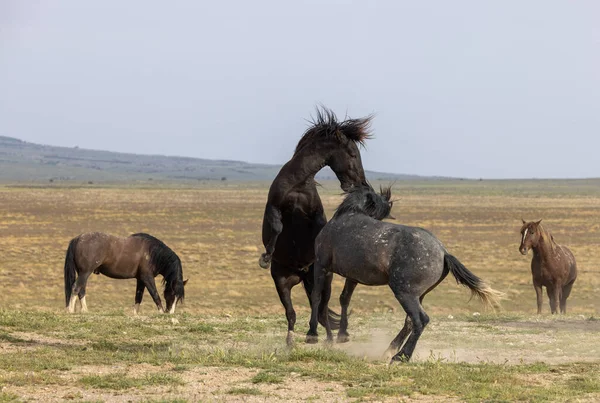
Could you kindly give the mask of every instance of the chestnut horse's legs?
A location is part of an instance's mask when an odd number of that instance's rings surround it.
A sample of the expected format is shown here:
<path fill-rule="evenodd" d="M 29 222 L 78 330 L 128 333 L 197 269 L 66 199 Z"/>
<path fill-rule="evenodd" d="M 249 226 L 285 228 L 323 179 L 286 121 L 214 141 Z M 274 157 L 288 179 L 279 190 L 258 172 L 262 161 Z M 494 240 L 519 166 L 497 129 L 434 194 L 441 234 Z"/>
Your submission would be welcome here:
<path fill-rule="evenodd" d="M 572 281 L 564 286 L 562 290 L 562 294 L 560 300 L 560 310 L 562 314 L 566 314 L 566 301 L 570 294 L 574 281 Z"/>
<path fill-rule="evenodd" d="M 543 297 L 543 293 L 541 284 L 538 284 L 534 282 L 534 288 L 536 293 L 537 305 L 537 313 L 539 316 L 542 312 Z"/>
<path fill-rule="evenodd" d="M 546 287 L 548 298 L 549 296 L 550 303 L 551 313 L 554 314 L 558 313 L 558 306 L 560 299 L 561 291 L 561 287 L 559 287 L 559 286 L 555 284 L 549 287 Z"/>

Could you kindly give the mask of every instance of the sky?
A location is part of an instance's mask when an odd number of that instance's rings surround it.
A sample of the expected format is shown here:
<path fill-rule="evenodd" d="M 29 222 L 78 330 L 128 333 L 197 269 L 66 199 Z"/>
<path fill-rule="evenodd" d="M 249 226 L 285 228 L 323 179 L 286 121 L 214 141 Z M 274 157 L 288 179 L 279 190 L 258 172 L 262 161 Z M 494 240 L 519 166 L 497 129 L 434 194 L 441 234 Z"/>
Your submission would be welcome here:
<path fill-rule="evenodd" d="M 600 177 L 600 1 L 532 1 L 402 1 L 398 0 L 348 1 L 305 1 L 99 0 L 0 0 L 0 134 L 44 144 L 146 154 L 160 154 L 278 164 L 288 161 L 317 103 L 329 107 L 340 116 L 361 117 L 374 112 L 373 133 L 362 153 L 364 169 L 384 172 L 476 178 L 555 178 Z"/>

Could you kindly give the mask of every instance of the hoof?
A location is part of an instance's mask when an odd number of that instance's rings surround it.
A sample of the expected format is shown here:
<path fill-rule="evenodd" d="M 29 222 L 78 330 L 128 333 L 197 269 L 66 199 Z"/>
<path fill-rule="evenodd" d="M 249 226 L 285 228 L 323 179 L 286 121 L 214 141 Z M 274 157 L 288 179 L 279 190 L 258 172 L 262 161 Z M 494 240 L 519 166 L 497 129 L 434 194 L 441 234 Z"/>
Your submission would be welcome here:
<path fill-rule="evenodd" d="M 337 338 L 337 343 L 346 343 L 350 341 L 350 339 L 349 334 L 345 333 L 344 334 L 340 333 L 338 333 Z"/>
<path fill-rule="evenodd" d="M 318 335 L 307 335 L 306 338 L 305 343 L 310 344 L 314 344 L 318 343 Z"/>
<path fill-rule="evenodd" d="M 394 355 L 391 359 L 390 364 L 391 365 L 395 363 L 407 363 L 410 359 L 411 358 L 403 354 L 396 354 L 398 355 Z"/>
<path fill-rule="evenodd" d="M 260 256 L 259 261 L 259 266 L 264 269 L 268 269 L 270 267 L 271 261 L 271 256 L 265 253 L 264 253 Z"/>
<path fill-rule="evenodd" d="M 294 345 L 294 333 L 293 331 L 289 331 L 286 338 L 286 343 L 288 347 L 293 347 Z"/>

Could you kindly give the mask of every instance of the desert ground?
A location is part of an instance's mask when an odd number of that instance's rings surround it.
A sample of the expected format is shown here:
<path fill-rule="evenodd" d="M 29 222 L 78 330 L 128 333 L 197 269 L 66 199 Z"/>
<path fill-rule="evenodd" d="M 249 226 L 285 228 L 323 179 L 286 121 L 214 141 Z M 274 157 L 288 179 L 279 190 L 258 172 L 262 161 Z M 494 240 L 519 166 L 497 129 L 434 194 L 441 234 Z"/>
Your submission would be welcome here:
<path fill-rule="evenodd" d="M 487 310 L 450 276 L 423 300 L 430 318 L 411 363 L 388 365 L 382 354 L 403 323 L 404 313 L 388 288 L 358 286 L 351 303 L 350 343 L 327 345 L 322 334 L 319 345 L 304 345 L 304 336 L 308 328 L 308 302 L 300 284 L 293 292 L 298 317 L 295 347 L 285 346 L 286 320 L 269 273 L 256 264 L 262 251 L 261 224 L 269 183 L 208 182 L 190 185 L 157 183 L 122 185 L 0 185 L 0 401 L 250 401 L 600 401 L 600 181 L 399 181 L 393 186 L 395 222 L 423 227 L 432 231 L 469 269 L 505 294 L 500 311 Z M 113 280 L 100 275 L 91 277 L 86 292 L 90 313 L 69 315 L 64 310 L 63 267 L 66 247 L 71 238 L 86 231 L 102 231 L 121 236 L 145 231 L 164 241 L 180 256 L 188 283 L 185 300 L 174 315 L 160 315 L 146 292 L 140 316 L 133 316 L 135 280 Z M 518 252 L 521 219 L 542 221 L 558 242 L 572 248 L 580 272 L 568 302 L 568 315 L 551 316 L 546 296 L 541 317 L 537 315 L 530 271 L 531 252 L 526 258 Z M 326 181 L 319 190 L 329 218 L 341 199 L 338 185 Z M 343 279 L 336 276 L 331 306 L 338 312 Z"/>

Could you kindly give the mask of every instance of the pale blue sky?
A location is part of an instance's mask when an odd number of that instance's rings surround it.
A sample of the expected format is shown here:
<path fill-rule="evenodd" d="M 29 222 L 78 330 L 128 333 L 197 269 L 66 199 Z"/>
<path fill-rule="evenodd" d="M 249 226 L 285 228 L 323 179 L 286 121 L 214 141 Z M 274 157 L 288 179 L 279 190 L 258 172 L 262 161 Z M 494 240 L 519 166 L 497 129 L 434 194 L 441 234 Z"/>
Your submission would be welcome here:
<path fill-rule="evenodd" d="M 485 178 L 526 177 L 599 177 L 600 167 L 600 2 L 594 1 L 266 1 L 52 1 L 0 0 L 0 134 L 40 143 L 139 153 L 151 153 L 281 164 L 288 160 L 316 103 L 324 103 L 340 115 L 361 116 L 375 112 L 374 135 L 363 155 L 365 169 L 400 173 Z"/>

